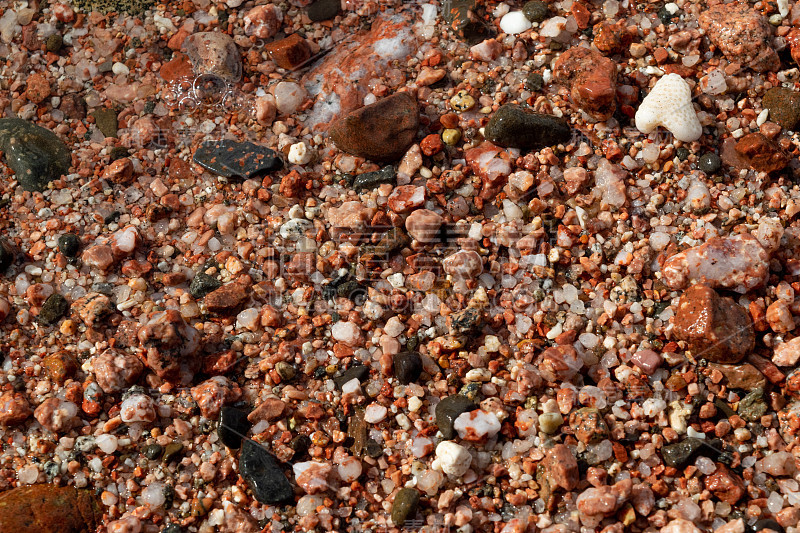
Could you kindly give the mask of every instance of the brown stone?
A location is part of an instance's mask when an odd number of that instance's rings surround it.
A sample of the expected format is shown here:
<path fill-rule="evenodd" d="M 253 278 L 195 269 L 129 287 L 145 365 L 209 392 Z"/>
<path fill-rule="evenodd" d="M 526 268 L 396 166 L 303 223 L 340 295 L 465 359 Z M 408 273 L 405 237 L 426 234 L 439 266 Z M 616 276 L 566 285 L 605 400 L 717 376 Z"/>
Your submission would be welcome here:
<path fill-rule="evenodd" d="M 710 363 L 708 368 L 719 370 L 727 380 L 727 384 L 729 388 L 748 390 L 759 388 L 764 388 L 766 384 L 766 378 L 757 368 L 750 364 L 726 364 Z"/>
<path fill-rule="evenodd" d="M 42 365 L 50 378 L 57 383 L 61 383 L 74 376 L 78 366 L 76 358 L 70 353 L 62 350 L 54 353 L 44 358 Z"/>
<path fill-rule="evenodd" d="M 574 490 L 577 486 L 580 478 L 579 468 L 575 457 L 570 449 L 565 444 L 558 444 L 548 450 L 543 462 L 545 470 L 552 486 L 556 486 L 568 491 Z"/>
<path fill-rule="evenodd" d="M 205 296 L 205 302 L 207 310 L 212 313 L 220 315 L 229 315 L 238 311 L 249 298 L 249 293 L 244 285 L 237 283 L 229 283 L 213 291 Z"/>
<path fill-rule="evenodd" d="M 166 81 L 174 81 L 181 78 L 192 76 L 192 67 L 190 62 L 186 56 L 180 52 L 176 52 L 173 56 L 173 59 L 163 65 L 159 72 L 160 76 Z"/>
<path fill-rule="evenodd" d="M 104 171 L 102 175 L 102 178 L 116 184 L 127 184 L 131 182 L 134 174 L 134 169 L 132 161 L 127 157 L 123 157 L 112 162 Z"/>
<path fill-rule="evenodd" d="M 777 143 L 769 139 L 761 133 L 752 133 L 743 137 L 736 143 L 735 148 L 736 152 L 745 160 L 750 167 L 757 171 L 770 173 L 785 168 L 789 160 L 787 156 L 781 149 Z"/>
<path fill-rule="evenodd" d="M 594 119 L 600 121 L 608 120 L 613 114 L 616 108 L 617 66 L 614 61 L 604 56 L 600 52 L 582 47 L 573 47 L 560 55 L 554 65 L 554 81 L 568 86 L 572 103 Z"/>
<path fill-rule="evenodd" d="M 8 391 L 0 395 L 0 425 L 5 427 L 18 425 L 23 423 L 31 416 L 32 411 L 27 400 L 21 392 Z M 0 510 L 0 517 L 2 514 L 2 510 Z"/>
<path fill-rule="evenodd" d="M 295 33 L 285 38 L 270 42 L 264 48 L 269 54 L 271 59 L 281 68 L 288 70 L 293 70 L 299 67 L 309 60 L 312 54 L 311 48 L 307 41 L 298 34 Z"/>
<path fill-rule="evenodd" d="M 708 37 L 719 49 L 729 61 L 741 63 L 759 72 L 779 70 L 780 66 L 780 59 L 775 51 L 771 46 L 772 36 L 772 30 L 766 17 L 744 2 L 733 2 L 726 4 L 717 4 L 702 12 L 698 18 L 700 25 Z"/>
<path fill-rule="evenodd" d="M 102 522 L 104 508 L 93 490 L 76 489 L 75 487 L 60 487 L 50 484 L 43 484 L 20 487 L 0 493 L 0 533 L 34 533 L 49 532 L 70 533 L 93 533 Z"/>
<path fill-rule="evenodd" d="M 199 332 L 185 322 L 179 312 L 173 309 L 151 313 L 146 324 L 139 328 L 136 334 L 141 348 L 146 349 L 145 364 L 162 379 L 173 379 L 179 377 L 181 370 L 181 363 L 185 361 L 189 370 L 198 364 L 192 356 L 199 347 Z"/>
<path fill-rule="evenodd" d="M 32 102 L 37 104 L 40 103 L 50 96 L 51 92 L 50 85 L 46 77 L 40 73 L 35 73 L 28 76 L 26 83 L 27 84 L 26 91 L 26 97 Z"/>
<path fill-rule="evenodd" d="M 331 137 L 337 147 L 345 152 L 376 161 L 395 161 L 402 157 L 413 142 L 419 126 L 419 112 L 416 100 L 409 92 L 400 92 L 369 105 L 361 108 L 333 122 L 329 131 Z"/>
<path fill-rule="evenodd" d="M 86 104 L 84 99 L 77 93 L 69 93 L 62 96 L 61 102 L 59 108 L 64 114 L 66 118 L 81 120 L 86 117 Z"/>
<path fill-rule="evenodd" d="M 737 363 L 753 350 L 755 345 L 755 335 L 749 314 L 731 298 L 719 296 L 712 288 L 703 284 L 696 284 L 687 289 L 681 297 L 674 320 L 674 333 L 677 338 L 688 342 L 692 355 L 697 359 L 706 359 L 712 362 L 723 363 Z"/>
<path fill-rule="evenodd" d="M 286 409 L 286 403 L 278 398 L 267 398 L 261 403 L 248 415 L 248 419 L 251 423 L 255 424 L 263 420 L 269 422 L 279 419 Z"/>
<path fill-rule="evenodd" d="M 585 407 L 573 412 L 570 416 L 569 423 L 574 432 L 576 438 L 584 443 L 594 443 L 599 442 L 608 436 L 608 427 L 601 414 L 597 409 Z"/>
<path fill-rule="evenodd" d="M 615 23 L 604 21 L 597 24 L 593 27 L 594 35 L 593 44 L 602 52 L 609 55 L 624 53 L 631 44 L 633 36 L 628 30 L 625 20 L 620 20 Z"/>
<path fill-rule="evenodd" d="M 717 469 L 714 473 L 706 477 L 705 482 L 705 487 L 719 499 L 734 506 L 745 494 L 745 489 L 743 481 L 738 475 L 732 472 L 723 463 L 716 463 Z"/>

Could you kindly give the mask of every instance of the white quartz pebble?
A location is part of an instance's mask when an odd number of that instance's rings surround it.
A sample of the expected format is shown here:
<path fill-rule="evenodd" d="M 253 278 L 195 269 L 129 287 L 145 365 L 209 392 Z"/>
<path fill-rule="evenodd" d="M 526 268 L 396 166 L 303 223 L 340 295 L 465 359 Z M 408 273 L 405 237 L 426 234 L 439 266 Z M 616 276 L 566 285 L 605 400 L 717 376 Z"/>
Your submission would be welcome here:
<path fill-rule="evenodd" d="M 436 470 L 439 470 L 452 477 L 459 477 L 466 473 L 471 465 L 472 460 L 472 456 L 466 448 L 452 441 L 443 441 L 436 447 L 436 457 L 431 466 Z"/>
<path fill-rule="evenodd" d="M 521 33 L 531 28 L 532 24 L 525 16 L 522 11 L 513 11 L 504 15 L 500 22 L 500 27 L 503 32 L 507 34 L 514 35 Z"/>
<path fill-rule="evenodd" d="M 500 422 L 495 414 L 478 409 L 470 412 L 465 412 L 458 416 L 454 422 L 454 428 L 462 439 L 471 440 L 480 440 L 484 438 L 490 438 L 496 435 L 500 430 L 501 426 Z"/>

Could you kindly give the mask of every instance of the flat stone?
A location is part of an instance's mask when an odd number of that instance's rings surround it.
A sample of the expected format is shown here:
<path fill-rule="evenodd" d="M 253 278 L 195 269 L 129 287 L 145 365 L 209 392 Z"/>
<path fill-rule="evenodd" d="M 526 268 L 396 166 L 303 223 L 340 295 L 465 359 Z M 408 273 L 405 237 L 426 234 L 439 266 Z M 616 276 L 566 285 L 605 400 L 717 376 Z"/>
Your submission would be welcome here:
<path fill-rule="evenodd" d="M 761 388 L 756 388 L 749 393 L 743 398 L 739 402 L 737 410 L 737 414 L 742 418 L 750 422 L 756 422 L 767 412 L 767 405 L 763 398 L 764 390 Z"/>
<path fill-rule="evenodd" d="M 201 298 L 219 288 L 222 286 L 222 282 L 204 273 L 201 272 L 196 274 L 191 283 L 189 289 L 191 296 L 196 299 Z"/>
<path fill-rule="evenodd" d="M 306 40 L 298 34 L 293 34 L 285 38 L 270 42 L 264 48 L 269 54 L 271 59 L 281 68 L 288 70 L 293 70 L 299 67 L 308 61 L 312 55 L 312 51 L 310 46 Z"/>
<path fill-rule="evenodd" d="M 423 369 L 422 361 L 420 355 L 416 352 L 402 352 L 394 355 L 393 360 L 393 369 L 395 378 L 402 384 L 407 384 L 415 382 L 419 379 Z"/>
<path fill-rule="evenodd" d="M 381 184 L 390 183 L 394 183 L 397 175 L 395 168 L 390 165 L 388 165 L 377 171 L 363 173 L 358 175 L 354 180 L 352 186 L 353 190 L 359 192 L 366 189 L 373 189 Z"/>
<path fill-rule="evenodd" d="M 92 116 L 94 117 L 97 128 L 103 133 L 105 137 L 118 137 L 118 117 L 117 113 L 114 109 L 102 108 L 92 112 Z"/>
<path fill-rule="evenodd" d="M 4 154 L 7 165 L 14 171 L 16 179 L 25 190 L 42 192 L 47 187 L 48 183 L 68 173 L 71 162 L 71 153 L 65 144 L 60 140 L 56 134 L 44 128 L 18 118 L 5 118 L 0 120 L 0 149 Z"/>
<path fill-rule="evenodd" d="M 242 74 L 242 60 L 237 47 L 232 37 L 224 33 L 216 32 L 199 32 L 188 37 L 183 45 L 193 67 L 194 72 L 199 75 L 212 74 L 219 77 L 226 82 L 233 83 L 240 81 Z"/>
<path fill-rule="evenodd" d="M 355 365 L 342 372 L 339 376 L 332 378 L 337 389 L 341 391 L 342 386 L 353 379 L 358 379 L 359 382 L 363 382 L 369 375 L 369 369 L 366 365 Z"/>
<path fill-rule="evenodd" d="M 392 522 L 398 527 L 402 527 L 408 518 L 413 518 L 416 514 L 420 499 L 420 494 L 415 488 L 402 488 L 395 496 L 391 511 Z"/>
<path fill-rule="evenodd" d="M 4 238 L 0 237 L 0 273 L 8 269 L 14 261 L 16 254 L 14 249 L 10 243 Z"/>
<path fill-rule="evenodd" d="M 769 120 L 778 124 L 783 128 L 789 130 L 794 130 L 797 124 L 800 120 L 800 93 L 784 87 L 775 87 L 768 90 L 764 95 L 762 102 L 762 106 L 769 110 Z"/>
<path fill-rule="evenodd" d="M 360 407 L 356 407 L 350 417 L 348 423 L 347 435 L 353 439 L 352 450 L 355 455 L 359 455 L 365 451 L 367 443 L 367 425 L 364 419 L 365 414 L 364 409 Z"/>
<path fill-rule="evenodd" d="M 446 397 L 438 403 L 435 409 L 435 413 L 436 423 L 445 440 L 453 439 L 456 433 L 454 427 L 455 420 L 464 412 L 470 412 L 479 408 L 471 399 L 459 394 Z"/>
<path fill-rule="evenodd" d="M 239 472 L 248 484 L 257 500 L 261 503 L 270 505 L 284 502 L 293 498 L 293 489 L 275 457 L 259 444 L 251 440 L 244 440 L 239 460 Z"/>
<path fill-rule="evenodd" d="M 4 491 L 0 495 L 0 531 L 20 533 L 47 532 L 72 533 L 83 533 L 94 530 L 103 523 L 103 513 L 106 509 L 93 489 L 77 489 L 71 486 L 61 487 L 51 484 L 36 484 L 38 485 L 23 486 Z"/>
<path fill-rule="evenodd" d="M 220 411 L 220 416 L 217 430 L 220 441 L 229 448 L 234 449 L 238 449 L 250 428 L 250 423 L 247 418 L 247 413 L 239 409 L 228 406 L 223 406 Z"/>
<path fill-rule="evenodd" d="M 571 136 L 571 130 L 566 120 L 550 115 L 536 113 L 516 104 L 504 104 L 494 114 L 484 129 L 484 138 L 499 146 L 517 148 L 528 150 L 536 150 L 568 141 Z"/>
<path fill-rule="evenodd" d="M 248 179 L 258 173 L 264 173 L 279 170 L 283 167 L 283 161 L 276 152 L 268 148 L 249 142 L 238 142 L 230 140 L 221 140 L 217 141 L 206 141 L 197 148 L 193 160 L 204 168 L 218 175 L 228 178 L 234 177 L 244 179 Z"/>
<path fill-rule="evenodd" d="M 766 377 L 755 367 L 749 363 L 741 364 L 725 364 L 709 363 L 709 368 L 716 369 L 720 371 L 727 380 L 728 388 L 735 389 L 752 390 L 760 387 L 763 388 L 766 384 Z"/>
<path fill-rule="evenodd" d="M 59 236 L 57 243 L 59 251 L 66 257 L 70 259 L 77 257 L 80 247 L 80 241 L 76 234 L 67 233 Z"/>
<path fill-rule="evenodd" d="M 54 293 L 47 298 L 42 306 L 39 316 L 39 321 L 46 325 L 53 325 L 61 318 L 67 314 L 69 310 L 69 304 L 63 296 L 57 293 Z"/>
<path fill-rule="evenodd" d="M 244 304 L 249 298 L 250 295 L 248 291 L 243 285 L 234 282 L 223 286 L 206 295 L 205 300 L 206 307 L 209 312 L 219 315 L 229 315 L 239 311 Z"/>
<path fill-rule="evenodd" d="M 759 172 L 764 172 L 769 173 L 779 171 L 786 167 L 789 162 L 789 158 L 775 141 L 769 139 L 761 133 L 751 133 L 741 138 L 734 146 L 735 150 L 747 163 L 750 167 Z"/>
<path fill-rule="evenodd" d="M 317 0 L 308 7 L 307 12 L 309 19 L 313 22 L 317 22 L 327 20 L 335 17 L 341 10 L 341 0 Z"/>
<path fill-rule="evenodd" d="M 415 139 L 419 125 L 419 109 L 415 98 L 409 92 L 400 92 L 354 111 L 334 121 L 331 125 L 329 132 L 331 138 L 339 150 L 375 161 L 396 161 L 404 155 Z"/>
<path fill-rule="evenodd" d="M 690 437 L 679 443 L 672 444 L 662 447 L 662 456 L 665 465 L 676 468 L 680 470 L 689 463 L 692 459 L 703 446 L 702 440 L 692 437 Z"/>

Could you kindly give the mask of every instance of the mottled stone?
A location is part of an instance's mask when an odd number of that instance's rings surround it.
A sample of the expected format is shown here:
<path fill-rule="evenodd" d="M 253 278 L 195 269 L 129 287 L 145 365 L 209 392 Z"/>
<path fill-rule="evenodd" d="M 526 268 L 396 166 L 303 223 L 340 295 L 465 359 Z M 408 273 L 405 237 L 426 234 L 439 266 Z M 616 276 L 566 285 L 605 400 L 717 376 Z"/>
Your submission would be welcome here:
<path fill-rule="evenodd" d="M 242 60 L 235 42 L 231 36 L 221 32 L 199 32 L 188 37 L 183 45 L 189 58 L 192 62 L 195 73 L 200 74 L 212 74 L 218 76 L 227 82 L 234 83 L 238 82 L 242 76 Z"/>
<path fill-rule="evenodd" d="M 104 508 L 94 490 L 77 489 L 73 486 L 63 487 L 47 484 L 23 486 L 0 493 L 0 533 L 39 533 L 48 532 L 69 533 L 87 533 L 95 531 L 102 523 Z"/>
<path fill-rule="evenodd" d="M 569 49 L 558 57 L 553 68 L 553 78 L 555 82 L 566 85 L 569 89 L 572 104 L 585 112 L 592 118 L 599 121 L 608 120 L 613 114 L 616 108 L 617 66 L 615 62 L 592 49 L 576 46 Z"/>
<path fill-rule="evenodd" d="M 391 511 L 392 522 L 398 527 L 402 527 L 408 518 L 413 518 L 416 514 L 420 498 L 420 492 L 413 488 L 402 488 L 395 496 Z"/>
<path fill-rule="evenodd" d="M 529 150 L 536 150 L 568 141 L 571 135 L 571 130 L 566 120 L 554 116 L 536 113 L 516 104 L 504 104 L 494 114 L 484 129 L 485 138 L 498 146 L 518 148 Z"/>
<path fill-rule="evenodd" d="M 259 173 L 266 173 L 283 169 L 283 161 L 276 152 L 268 148 L 249 142 L 238 142 L 230 140 L 222 140 L 218 141 L 205 141 L 196 150 L 193 158 L 194 162 L 213 173 L 228 178 L 234 178 L 248 179 Z"/>
<path fill-rule="evenodd" d="M 5 118 L 0 120 L 0 149 L 4 154 L 7 165 L 14 171 L 15 177 L 21 186 L 28 191 L 43 191 L 51 181 L 68 173 L 71 162 L 70 150 L 53 132 L 24 120 L 16 118 Z"/>

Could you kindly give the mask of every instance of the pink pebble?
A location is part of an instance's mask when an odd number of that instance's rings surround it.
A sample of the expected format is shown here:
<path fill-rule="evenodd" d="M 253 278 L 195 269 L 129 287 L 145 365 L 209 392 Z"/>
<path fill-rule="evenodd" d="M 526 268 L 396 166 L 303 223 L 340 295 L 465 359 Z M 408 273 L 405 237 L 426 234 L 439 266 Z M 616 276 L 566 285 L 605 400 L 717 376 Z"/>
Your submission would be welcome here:
<path fill-rule="evenodd" d="M 632 360 L 633 364 L 640 368 L 645 374 L 650 375 L 657 370 L 663 360 L 661 355 L 652 350 L 646 349 L 637 352 L 633 355 Z"/>

